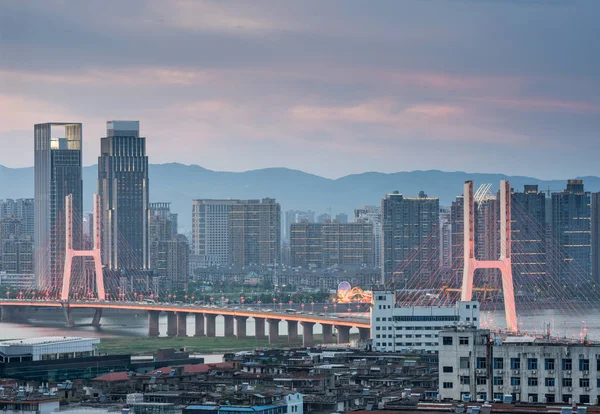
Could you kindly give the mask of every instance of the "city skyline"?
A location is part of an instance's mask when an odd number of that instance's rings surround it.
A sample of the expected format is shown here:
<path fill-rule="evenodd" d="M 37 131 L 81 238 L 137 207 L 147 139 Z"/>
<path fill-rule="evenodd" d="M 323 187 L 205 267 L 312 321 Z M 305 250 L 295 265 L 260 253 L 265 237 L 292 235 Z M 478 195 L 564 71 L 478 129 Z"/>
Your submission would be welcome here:
<path fill-rule="evenodd" d="M 149 148 L 156 163 L 175 162 L 200 165 L 213 170 L 245 171 L 265 167 L 287 167 L 330 177 L 375 170 L 385 172 L 429 169 L 501 172 L 550 178 L 596 175 L 595 162 L 600 152 L 597 142 L 599 103 L 598 55 L 591 40 L 600 34 L 594 17 L 600 9 L 598 2 L 478 1 L 437 0 L 426 3 L 416 1 L 384 2 L 377 8 L 348 1 L 343 8 L 321 3 L 288 4 L 274 9 L 266 4 L 132 1 L 124 5 L 114 2 L 85 6 L 72 2 L 49 4 L 4 3 L 0 8 L 1 54 L 0 143 L 12 149 L 0 155 L 0 164 L 13 167 L 32 166 L 31 129 L 34 123 L 75 119 L 83 123 L 83 165 L 94 164 L 106 119 L 137 119 L 144 124 Z M 128 100 L 114 101 L 115 94 L 127 94 Z M 528 15 L 536 18 L 534 25 L 524 24 Z M 554 30 L 560 20 L 562 31 Z"/>

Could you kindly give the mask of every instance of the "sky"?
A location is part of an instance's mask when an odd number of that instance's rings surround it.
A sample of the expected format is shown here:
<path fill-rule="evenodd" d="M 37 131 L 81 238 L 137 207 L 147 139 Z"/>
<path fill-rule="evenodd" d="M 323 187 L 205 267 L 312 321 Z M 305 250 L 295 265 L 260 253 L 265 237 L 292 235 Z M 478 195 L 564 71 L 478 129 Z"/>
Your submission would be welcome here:
<path fill-rule="evenodd" d="M 600 0 L 477 0 L 279 1 L 103 0 L 98 2 L 58 0 L 40 2 L 0 1 L 0 164 L 12 167 L 33 166 L 33 124 L 55 121 L 83 123 L 84 165 L 97 163 L 100 138 L 106 135 L 106 121 L 114 119 L 139 120 L 151 163 L 182 162 L 216 170 L 241 171 L 270 167 L 288 167 L 332 178 L 368 171 L 392 172 L 431 169 L 528 175 L 548 179 L 600 174 Z"/>

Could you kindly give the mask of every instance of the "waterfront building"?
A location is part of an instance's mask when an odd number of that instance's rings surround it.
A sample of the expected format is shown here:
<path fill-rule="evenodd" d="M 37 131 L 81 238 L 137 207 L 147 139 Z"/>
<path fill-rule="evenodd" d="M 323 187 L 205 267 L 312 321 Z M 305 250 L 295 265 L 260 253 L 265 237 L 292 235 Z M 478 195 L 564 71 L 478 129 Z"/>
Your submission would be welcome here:
<path fill-rule="evenodd" d="M 146 154 L 146 138 L 139 136 L 139 121 L 107 121 L 107 136 L 101 139 L 101 154 L 98 160 L 98 193 L 101 199 L 102 219 L 102 260 L 108 269 L 128 273 L 149 269 L 149 250 L 148 235 L 149 199 L 148 158 Z"/>
<path fill-rule="evenodd" d="M 584 190 L 583 180 L 568 180 L 566 189 L 561 192 L 556 192 L 551 194 L 552 212 L 552 237 L 556 252 L 553 267 L 554 275 L 560 280 L 566 283 L 575 283 L 591 279 L 592 275 L 592 251 L 591 228 L 591 194 Z"/>
<path fill-rule="evenodd" d="M 9 218 L 16 218 L 21 222 L 22 234 L 29 237 L 33 240 L 34 234 L 34 199 L 28 198 L 20 199 L 15 200 L 11 199 L 0 200 L 0 219 Z"/>
<path fill-rule="evenodd" d="M 452 232 L 451 209 L 443 206 L 440 210 L 439 235 L 440 233 L 439 241 L 440 239 L 439 255 L 441 274 L 445 281 L 448 282 L 451 273 L 453 260 L 452 244 Z"/>
<path fill-rule="evenodd" d="M 192 239 L 191 252 L 194 257 L 198 267 L 218 265 L 226 265 L 231 263 L 229 240 L 229 213 L 231 206 L 239 202 L 239 200 L 199 200 L 193 200 L 192 209 Z"/>
<path fill-rule="evenodd" d="M 95 351 L 96 345 L 100 343 L 100 339 L 94 338 L 68 337 L 42 337 L 38 338 L 0 341 L 0 363 L 49 360 L 68 359 L 87 357 L 95 355 Z"/>
<path fill-rule="evenodd" d="M 456 326 L 439 332 L 439 374 L 440 398 L 454 400 L 496 400 L 503 401 L 506 395 L 510 395 L 514 403 L 528 403 L 599 404 L 600 344 L 584 343 L 560 338 L 521 336 L 493 336 L 489 330 L 466 326 Z"/>
<path fill-rule="evenodd" d="M 396 191 L 387 195 L 382 201 L 382 215 L 383 261 L 382 276 L 384 283 L 405 284 L 409 281 L 416 285 L 429 279 L 438 268 L 439 262 L 435 259 L 438 255 L 439 245 L 439 198 L 431 198 L 422 192 L 415 198 L 408 198 Z"/>
<path fill-rule="evenodd" d="M 452 306 L 410 306 L 404 307 L 397 305 L 396 291 L 373 290 L 373 305 L 371 313 L 371 333 L 374 350 L 382 352 L 394 352 L 419 350 L 429 352 L 436 352 L 438 348 L 438 333 L 448 326 L 461 324 L 479 326 L 479 305 L 477 301 L 460 302 Z"/>
<path fill-rule="evenodd" d="M 360 206 L 355 208 L 354 213 L 354 222 L 365 222 L 373 225 L 373 265 L 378 268 L 381 268 L 382 264 L 382 236 L 381 213 L 381 206 Z"/>
<path fill-rule="evenodd" d="M 597 283 L 600 282 L 600 193 L 591 193 L 591 223 L 592 253 L 592 280 Z"/>
<path fill-rule="evenodd" d="M 80 249 L 82 236 L 82 195 L 83 191 L 82 176 L 82 123 L 45 123 L 34 125 L 34 174 L 35 178 L 34 225 L 34 265 L 37 284 L 40 289 L 56 289 L 61 283 L 65 257 L 66 235 L 65 222 L 65 200 L 67 195 L 72 195 L 73 217 L 73 248 Z"/>

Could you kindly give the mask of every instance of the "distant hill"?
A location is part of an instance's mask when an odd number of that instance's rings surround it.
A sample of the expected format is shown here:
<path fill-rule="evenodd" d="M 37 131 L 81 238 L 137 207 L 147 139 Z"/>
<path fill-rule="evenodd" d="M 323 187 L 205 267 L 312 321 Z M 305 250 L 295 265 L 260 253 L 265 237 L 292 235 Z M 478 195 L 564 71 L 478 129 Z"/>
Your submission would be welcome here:
<path fill-rule="evenodd" d="M 167 164 L 154 164 L 150 166 L 150 201 L 170 201 L 174 212 L 179 213 L 181 229 L 191 229 L 191 200 L 201 198 L 255 198 L 274 197 L 282 204 L 282 211 L 293 209 L 305 210 L 310 209 L 319 213 L 331 210 L 333 214 L 343 212 L 351 216 L 355 206 L 379 204 L 382 197 L 387 193 L 397 190 L 408 196 L 415 196 L 422 190 L 431 196 L 439 197 L 442 205 L 449 205 L 456 196 L 462 194 L 462 184 L 467 180 L 475 180 L 476 186 L 482 183 L 492 183 L 495 192 L 501 179 L 508 179 L 515 190 L 522 190 L 524 184 L 538 184 L 540 189 L 558 191 L 565 188 L 567 178 L 582 178 L 588 191 L 600 191 L 600 177 L 567 177 L 563 180 L 542 180 L 530 177 L 480 173 L 444 172 L 435 170 L 392 173 L 388 174 L 373 172 L 349 175 L 338 179 L 329 179 L 300 171 L 283 168 L 270 168 L 237 173 L 208 170 L 199 166 L 171 163 Z M 12 198 L 33 197 L 33 167 L 14 169 L 0 166 L 0 198 Z M 91 196 L 96 191 L 97 165 L 84 167 L 84 209 L 91 212 Z"/>

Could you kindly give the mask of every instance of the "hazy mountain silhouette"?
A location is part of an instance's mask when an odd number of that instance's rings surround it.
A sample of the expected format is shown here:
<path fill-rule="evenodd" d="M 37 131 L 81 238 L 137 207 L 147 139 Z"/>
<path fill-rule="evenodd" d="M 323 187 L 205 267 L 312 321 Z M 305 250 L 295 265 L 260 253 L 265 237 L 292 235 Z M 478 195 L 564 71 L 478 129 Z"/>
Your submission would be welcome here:
<path fill-rule="evenodd" d="M 179 223 L 182 230 L 191 228 L 191 200 L 202 198 L 255 198 L 274 197 L 281 203 L 282 211 L 293 209 L 304 210 L 310 209 L 319 213 L 330 211 L 334 214 L 342 211 L 350 216 L 357 205 L 377 205 L 386 193 L 397 190 L 408 196 L 416 196 L 422 190 L 431 196 L 439 197 L 441 205 L 449 205 L 456 196 L 462 194 L 462 186 L 465 180 L 474 180 L 477 187 L 480 183 L 492 183 L 495 192 L 501 179 L 508 179 L 515 190 L 522 191 L 524 184 L 538 184 L 541 190 L 559 191 L 565 188 L 567 177 L 563 180 L 542 180 L 530 177 L 483 173 L 445 172 L 435 170 L 392 173 L 388 174 L 373 172 L 349 175 L 338 179 L 329 179 L 300 171 L 283 168 L 271 168 L 235 173 L 209 170 L 195 165 L 189 166 L 177 163 L 164 164 L 151 164 L 150 169 L 150 201 L 172 201 L 172 210 L 180 215 Z M 0 198 L 12 198 L 33 197 L 34 180 L 32 167 L 14 169 L 0 166 Z M 84 209 L 91 212 L 91 198 L 97 187 L 97 165 L 84 167 Z M 587 191 L 600 191 L 600 177 L 582 177 Z"/>

